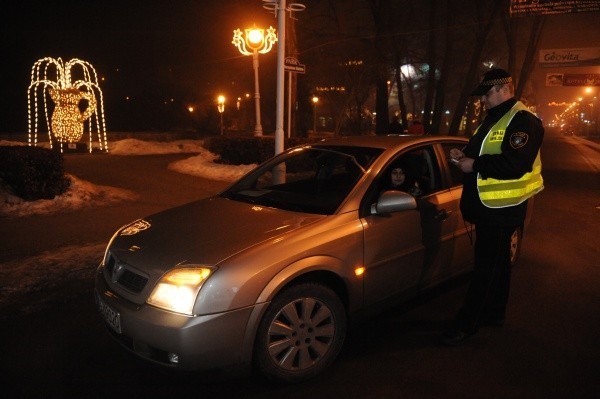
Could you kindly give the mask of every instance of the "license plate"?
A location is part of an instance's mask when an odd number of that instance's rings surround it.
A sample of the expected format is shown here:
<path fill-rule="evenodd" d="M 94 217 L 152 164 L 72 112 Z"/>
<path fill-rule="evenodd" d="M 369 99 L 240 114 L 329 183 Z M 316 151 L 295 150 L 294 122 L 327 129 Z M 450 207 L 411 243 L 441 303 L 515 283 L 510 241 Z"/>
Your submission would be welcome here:
<path fill-rule="evenodd" d="M 97 303 L 98 309 L 104 319 L 109 326 L 115 331 L 120 334 L 121 333 L 121 329 L 120 314 L 114 310 L 101 299 L 99 295 L 97 295 Z"/>

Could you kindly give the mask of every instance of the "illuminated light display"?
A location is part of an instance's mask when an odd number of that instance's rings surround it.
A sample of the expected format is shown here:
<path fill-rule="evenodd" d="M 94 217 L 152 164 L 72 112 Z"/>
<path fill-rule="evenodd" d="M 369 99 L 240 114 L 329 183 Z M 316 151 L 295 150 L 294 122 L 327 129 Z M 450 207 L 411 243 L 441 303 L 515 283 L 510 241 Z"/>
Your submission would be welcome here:
<path fill-rule="evenodd" d="M 48 133 L 51 149 L 53 145 L 53 137 L 59 144 L 62 153 L 64 144 L 71 145 L 79 143 L 86 130 L 89 134 L 89 152 L 92 152 L 92 131 L 97 133 L 99 150 L 108 151 L 102 93 L 98 84 L 98 76 L 93 66 L 88 62 L 78 59 L 73 59 L 64 64 L 61 58 L 56 59 L 47 57 L 34 62 L 31 73 L 31 82 L 28 88 L 28 144 L 36 147 L 42 110 Z M 80 73 L 75 81 L 72 74 L 76 70 Z"/>
<path fill-rule="evenodd" d="M 269 27 L 265 36 L 265 29 L 255 28 L 245 29 L 245 34 L 239 29 L 234 30 L 234 35 L 232 43 L 244 55 L 253 55 L 253 64 L 255 83 L 255 106 L 256 122 L 254 136 L 262 136 L 262 128 L 260 116 L 260 99 L 259 80 L 258 67 L 259 69 L 258 53 L 265 54 L 269 52 L 277 40 L 277 36 L 273 27 Z"/>
<path fill-rule="evenodd" d="M 317 91 L 322 92 L 345 92 L 346 90 L 347 89 L 343 86 L 334 86 L 328 87 L 318 86 L 314 89 Z"/>

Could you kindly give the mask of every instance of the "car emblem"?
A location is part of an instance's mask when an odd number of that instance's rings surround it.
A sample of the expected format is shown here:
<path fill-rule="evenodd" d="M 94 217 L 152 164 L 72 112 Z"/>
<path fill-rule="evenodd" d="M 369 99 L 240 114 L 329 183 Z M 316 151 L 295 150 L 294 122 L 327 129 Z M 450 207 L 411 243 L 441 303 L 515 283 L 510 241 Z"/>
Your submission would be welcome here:
<path fill-rule="evenodd" d="M 142 219 L 140 219 L 131 223 L 122 229 L 119 235 L 125 235 L 127 236 L 136 234 L 151 227 L 150 223 Z"/>

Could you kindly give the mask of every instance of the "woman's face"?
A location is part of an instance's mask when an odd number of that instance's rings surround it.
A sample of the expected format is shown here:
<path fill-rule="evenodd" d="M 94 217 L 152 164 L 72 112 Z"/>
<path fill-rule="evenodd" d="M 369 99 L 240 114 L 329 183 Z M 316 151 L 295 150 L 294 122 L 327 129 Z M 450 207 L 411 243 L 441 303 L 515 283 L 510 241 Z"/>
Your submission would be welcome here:
<path fill-rule="evenodd" d="M 393 186 L 400 186 L 404 183 L 405 179 L 405 175 L 403 169 L 401 168 L 394 168 L 391 173 L 391 181 Z"/>

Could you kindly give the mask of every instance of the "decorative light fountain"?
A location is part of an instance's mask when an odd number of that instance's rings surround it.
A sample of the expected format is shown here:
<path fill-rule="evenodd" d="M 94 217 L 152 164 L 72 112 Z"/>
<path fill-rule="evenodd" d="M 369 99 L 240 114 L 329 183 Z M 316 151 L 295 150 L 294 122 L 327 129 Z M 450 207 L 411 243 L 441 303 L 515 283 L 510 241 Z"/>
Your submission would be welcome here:
<path fill-rule="evenodd" d="M 37 146 L 39 121 L 42 104 L 51 148 L 53 147 L 53 139 L 60 144 L 61 153 L 65 144 L 69 148 L 76 148 L 86 130 L 89 134 L 89 152 L 93 151 L 92 138 L 92 132 L 96 131 L 98 138 L 99 150 L 108 151 L 102 93 L 98 84 L 97 74 L 94 68 L 89 62 L 78 59 L 73 59 L 64 64 L 61 58 L 56 59 L 47 57 L 35 62 L 32 68 L 31 77 L 31 82 L 28 88 L 28 126 L 29 132 L 28 145 Z M 72 79 L 77 66 L 80 70 L 77 80 Z M 49 99 L 54 103 L 52 114 L 49 118 L 50 104 Z"/>

